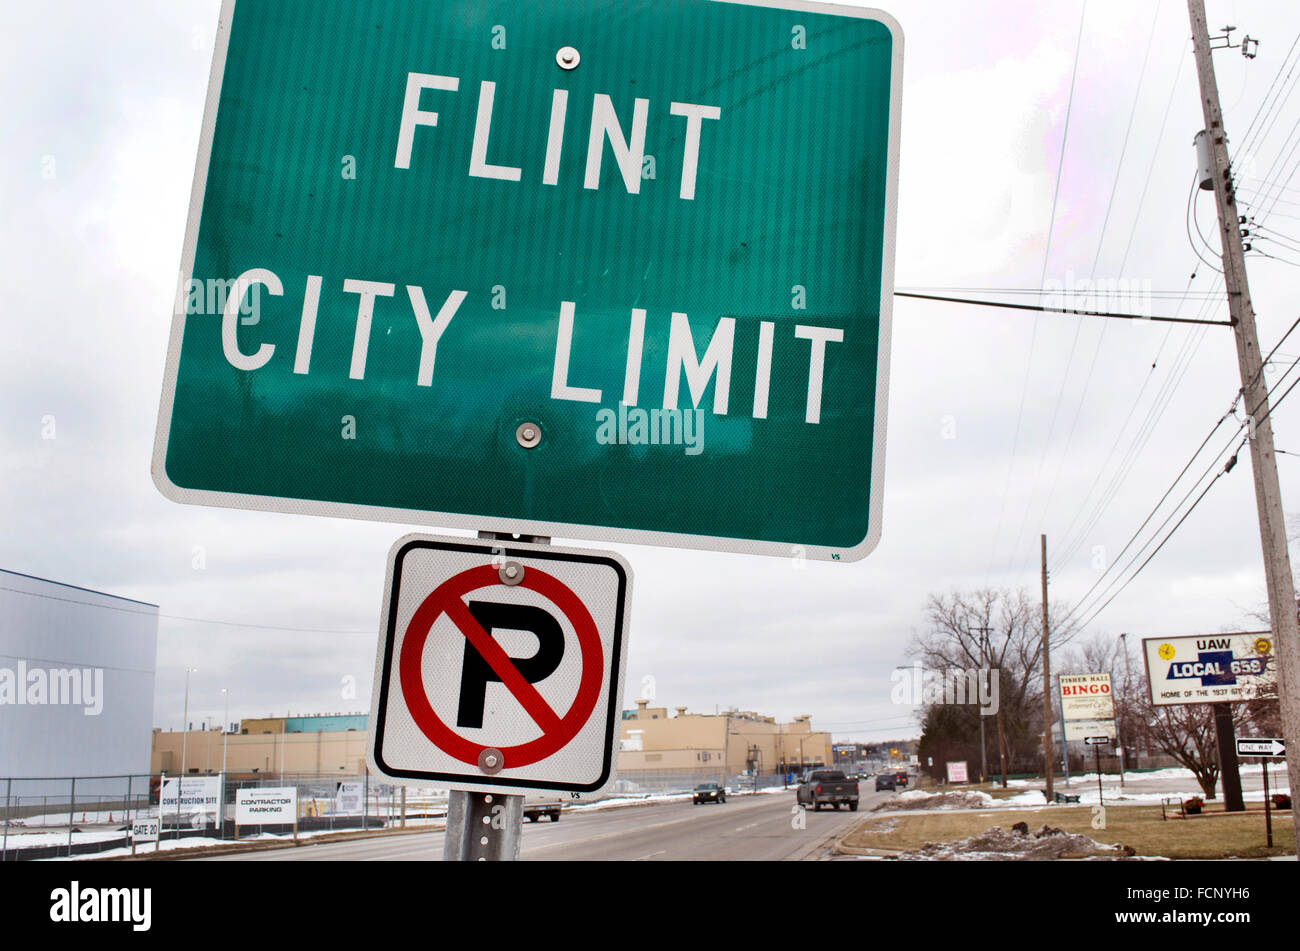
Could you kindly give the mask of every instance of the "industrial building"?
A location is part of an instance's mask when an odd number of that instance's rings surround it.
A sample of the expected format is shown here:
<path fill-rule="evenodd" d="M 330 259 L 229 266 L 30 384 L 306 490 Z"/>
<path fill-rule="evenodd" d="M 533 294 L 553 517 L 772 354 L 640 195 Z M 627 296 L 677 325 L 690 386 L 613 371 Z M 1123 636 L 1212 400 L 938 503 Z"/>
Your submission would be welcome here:
<path fill-rule="evenodd" d="M 797 773 L 808 767 L 826 765 L 832 761 L 831 734 L 812 730 L 810 717 L 804 714 L 785 724 L 751 711 L 730 710 L 712 714 L 688 712 L 686 706 L 675 707 L 675 716 L 668 716 L 667 708 L 651 708 L 648 700 L 638 700 L 636 710 L 625 711 L 620 726 L 619 774 L 672 771 L 731 776 L 748 773 L 773 774 Z"/>
<path fill-rule="evenodd" d="M 61 778 L 142 775 L 150 770 L 149 730 L 152 721 L 158 628 L 158 606 L 10 571 L 0 570 L 0 780 L 14 780 L 13 796 L 66 794 L 69 783 Z"/>
<path fill-rule="evenodd" d="M 675 779 L 685 783 L 749 774 L 782 775 L 833 762 L 831 734 L 812 729 L 810 716 L 798 716 L 786 724 L 750 711 L 729 710 L 714 714 L 690 713 L 682 706 L 670 717 L 667 708 L 651 708 L 644 699 L 632 710 L 624 710 L 619 726 L 618 771 L 626 786 L 654 779 L 652 785 L 663 786 Z M 328 774 L 351 775 L 364 773 L 368 718 L 365 714 L 317 714 L 309 716 L 241 719 L 237 732 L 224 733 L 220 728 L 183 732 L 154 730 L 152 771 L 174 774 L 181 769 L 182 752 L 187 775 L 227 772 L 233 774 Z"/>

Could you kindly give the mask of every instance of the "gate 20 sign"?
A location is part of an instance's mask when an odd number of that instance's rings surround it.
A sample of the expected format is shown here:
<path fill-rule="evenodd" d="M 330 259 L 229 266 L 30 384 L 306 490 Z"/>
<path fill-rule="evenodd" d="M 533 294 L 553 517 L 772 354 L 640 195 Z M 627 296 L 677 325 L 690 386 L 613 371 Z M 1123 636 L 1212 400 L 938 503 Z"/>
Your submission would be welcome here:
<path fill-rule="evenodd" d="M 607 0 L 350 0 L 225 0 L 222 8 L 170 341 L 152 470 L 162 493 L 183 502 L 501 531 L 849 561 L 865 556 L 880 539 L 903 37 L 881 12 L 789 0 L 675 0 L 671 4 Z"/>
<path fill-rule="evenodd" d="M 543 789 L 567 792 L 574 798 L 598 793 L 612 782 L 619 707 L 625 673 L 631 571 L 617 554 L 505 542 L 497 544 L 413 534 L 398 541 L 391 552 L 372 703 L 370 761 L 373 770 L 394 781 L 473 791 L 517 793 Z"/>

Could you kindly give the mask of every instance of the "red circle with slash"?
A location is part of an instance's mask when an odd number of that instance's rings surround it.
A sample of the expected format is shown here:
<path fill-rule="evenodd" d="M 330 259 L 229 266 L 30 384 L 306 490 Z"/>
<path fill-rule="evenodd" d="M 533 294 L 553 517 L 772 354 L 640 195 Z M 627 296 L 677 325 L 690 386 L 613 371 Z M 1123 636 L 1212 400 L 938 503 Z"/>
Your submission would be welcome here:
<path fill-rule="evenodd" d="M 603 679 L 603 651 L 595 621 L 579 597 L 555 577 L 535 567 L 527 567 L 519 586 L 534 591 L 557 606 L 575 629 L 581 650 L 582 672 L 576 697 L 566 714 L 558 716 L 531 683 L 527 682 L 489 633 L 474 619 L 462 598 L 473 591 L 501 584 L 498 567 L 488 564 L 459 573 L 438 586 L 419 606 L 407 627 L 400 653 L 400 677 L 404 701 L 417 726 L 436 747 L 463 762 L 477 767 L 480 755 L 487 747 L 459 735 L 436 715 L 424 688 L 422 674 L 422 652 L 434 624 L 444 613 L 475 648 L 543 731 L 539 738 L 516 746 L 499 747 L 506 769 L 530 765 L 556 753 L 580 731 L 596 706 Z"/>

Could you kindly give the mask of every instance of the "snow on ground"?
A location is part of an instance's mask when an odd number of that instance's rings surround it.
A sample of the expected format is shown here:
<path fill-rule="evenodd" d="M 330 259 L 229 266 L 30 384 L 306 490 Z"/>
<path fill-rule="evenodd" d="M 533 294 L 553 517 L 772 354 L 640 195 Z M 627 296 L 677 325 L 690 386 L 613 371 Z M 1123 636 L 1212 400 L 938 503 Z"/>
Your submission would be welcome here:
<path fill-rule="evenodd" d="M 999 802 L 985 792 L 970 790 L 959 790 L 936 793 L 914 790 L 904 792 L 892 799 L 887 800 L 874 807 L 872 811 L 913 810 L 980 809 L 992 808 Z"/>
<path fill-rule="evenodd" d="M 241 835 L 239 840 L 199 836 L 176 839 L 165 839 L 158 843 L 160 851 L 191 850 L 255 842 L 293 841 L 292 833 L 278 834 L 262 833 L 251 835 Z M 123 847 L 94 853 L 73 855 L 71 860 L 89 860 L 93 859 L 131 857 L 130 845 Z M 155 850 L 155 842 L 142 842 L 137 845 L 137 855 L 147 855 Z M 299 839 L 306 839 L 333 834 L 329 829 L 299 833 Z M 73 843 L 97 840 L 80 837 L 96 835 L 89 832 L 74 836 Z M 97 841 L 120 837 L 120 833 L 116 835 L 101 835 Z M 68 856 L 59 856 L 45 861 L 68 861 Z M 55 836 L 58 841 L 52 844 L 67 844 L 67 838 Z M 408 825 L 413 824 L 413 820 L 408 820 Z M 344 831 L 360 831 L 356 830 L 339 830 Z"/>
<path fill-rule="evenodd" d="M 1086 836 L 1067 833 L 1044 825 L 1037 833 L 1030 834 L 1022 823 L 1010 832 L 997 827 L 990 828 L 978 835 L 948 843 L 927 843 L 920 849 L 899 854 L 896 858 L 904 860 L 943 861 L 998 861 L 1051 860 L 1067 857 L 1099 856 L 1110 857 L 1125 857 L 1133 853 L 1119 846 L 1099 843 Z"/>

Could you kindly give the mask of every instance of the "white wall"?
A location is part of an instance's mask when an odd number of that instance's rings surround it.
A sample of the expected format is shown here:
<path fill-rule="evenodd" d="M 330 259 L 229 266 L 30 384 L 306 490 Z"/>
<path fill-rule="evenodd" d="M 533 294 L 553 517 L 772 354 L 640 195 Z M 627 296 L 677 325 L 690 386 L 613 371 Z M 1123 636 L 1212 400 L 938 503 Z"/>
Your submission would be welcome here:
<path fill-rule="evenodd" d="M 0 781 L 10 777 L 80 777 L 149 773 L 159 608 L 155 606 L 0 570 Z M 4 693 L 6 671 L 18 672 L 20 663 L 31 669 L 71 668 L 103 671 L 102 712 L 87 716 L 85 705 L 16 704 Z"/>

